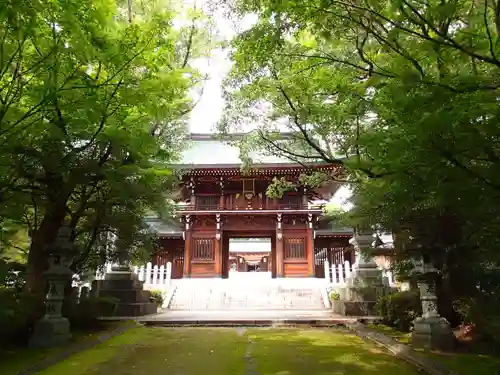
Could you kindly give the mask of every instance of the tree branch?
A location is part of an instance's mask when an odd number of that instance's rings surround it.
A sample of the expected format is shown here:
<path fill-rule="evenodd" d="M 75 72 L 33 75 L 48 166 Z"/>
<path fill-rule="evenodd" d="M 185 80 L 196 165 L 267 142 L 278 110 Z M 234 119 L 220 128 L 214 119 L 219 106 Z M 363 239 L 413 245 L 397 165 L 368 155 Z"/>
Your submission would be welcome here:
<path fill-rule="evenodd" d="M 108 110 L 110 106 L 112 101 L 116 95 L 119 89 L 123 82 L 123 78 L 116 84 L 112 93 L 105 106 L 101 120 L 97 129 L 91 137 L 87 143 L 82 146 L 72 149 L 77 153 L 81 152 L 85 150 L 93 144 L 99 134 L 103 129 L 109 116 L 112 116 L 120 107 L 119 105 L 108 114 Z"/>
<path fill-rule="evenodd" d="M 488 19 L 488 0 L 484 0 L 484 6 L 483 17 L 487 36 L 488 40 L 490 53 L 493 59 L 497 60 L 494 48 L 494 44 L 489 26 Z"/>

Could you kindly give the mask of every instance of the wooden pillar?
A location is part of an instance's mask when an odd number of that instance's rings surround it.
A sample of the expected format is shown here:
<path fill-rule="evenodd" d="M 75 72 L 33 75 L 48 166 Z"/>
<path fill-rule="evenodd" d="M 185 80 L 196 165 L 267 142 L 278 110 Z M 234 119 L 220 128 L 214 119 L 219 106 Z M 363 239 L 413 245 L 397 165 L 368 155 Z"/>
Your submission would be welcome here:
<path fill-rule="evenodd" d="M 222 252 L 221 239 L 216 237 L 214 246 L 215 256 L 215 277 L 218 278 L 222 278 Z"/>
<path fill-rule="evenodd" d="M 188 279 L 191 275 L 191 261 L 192 243 L 192 239 L 191 218 L 188 214 L 185 219 L 186 220 L 185 227 L 184 238 L 185 236 L 184 259 L 184 264 L 183 277 Z"/>
<path fill-rule="evenodd" d="M 220 210 L 224 210 L 224 204 L 225 206 L 224 197 L 224 181 L 223 177 L 220 177 L 219 183 L 220 187 L 220 195 L 219 208 Z"/>
<path fill-rule="evenodd" d="M 195 187 L 195 181 L 193 177 L 191 177 L 189 183 L 188 182 L 188 187 L 190 191 L 190 198 L 192 207 L 196 208 L 196 204 Z"/>
<path fill-rule="evenodd" d="M 276 266 L 276 278 L 284 277 L 284 242 L 282 224 L 282 214 L 277 214 L 276 242 L 276 254 L 275 258 Z"/>
<path fill-rule="evenodd" d="M 220 277 L 221 278 L 223 277 L 222 268 L 222 242 L 221 219 L 220 214 L 216 214 L 216 228 L 215 249 L 214 247 L 215 255 L 214 253 L 215 269 L 216 277 Z"/>
<path fill-rule="evenodd" d="M 272 278 L 276 278 L 276 266 L 275 268 L 276 260 L 276 247 L 277 239 L 275 234 L 271 239 L 271 255 L 268 260 L 269 264 L 269 271 L 271 271 L 271 274 Z"/>
<path fill-rule="evenodd" d="M 308 267 L 308 277 L 315 277 L 315 271 L 314 248 L 314 238 L 312 220 L 313 219 L 312 214 L 308 214 L 307 226 L 306 247 L 306 252 Z"/>

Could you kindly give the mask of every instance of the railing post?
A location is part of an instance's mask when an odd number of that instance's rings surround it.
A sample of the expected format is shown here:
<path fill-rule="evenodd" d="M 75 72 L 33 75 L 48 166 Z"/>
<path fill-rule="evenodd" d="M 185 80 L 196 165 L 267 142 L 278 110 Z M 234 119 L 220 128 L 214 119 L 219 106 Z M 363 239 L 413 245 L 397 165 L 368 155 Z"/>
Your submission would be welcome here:
<path fill-rule="evenodd" d="M 165 276 L 165 266 L 163 265 L 161 265 L 159 271 L 159 283 L 160 285 L 164 285 L 165 283 L 164 274 Z"/>
<path fill-rule="evenodd" d="M 146 266 L 146 274 L 144 280 L 146 285 L 151 284 L 151 279 L 152 267 L 152 263 L 150 262 L 148 262 Z"/>
<path fill-rule="evenodd" d="M 157 283 L 158 269 L 158 265 L 155 265 L 153 268 L 153 275 L 151 284 L 154 285 L 158 284 Z"/>
<path fill-rule="evenodd" d="M 145 268 L 142 264 L 142 266 L 140 266 L 138 276 L 139 281 L 144 281 L 144 274 Z"/>
<path fill-rule="evenodd" d="M 347 259 L 344 263 L 345 273 L 345 279 L 348 280 L 349 280 L 350 274 L 351 274 L 350 263 Z"/>
<path fill-rule="evenodd" d="M 324 277 L 327 283 L 329 284 L 331 282 L 330 275 L 330 266 L 328 260 L 325 260 L 324 263 L 324 273 L 325 273 Z"/>
<path fill-rule="evenodd" d="M 339 282 L 340 284 L 344 284 L 345 282 L 344 274 L 343 272 L 343 268 L 342 264 L 340 264 L 338 265 L 339 275 Z"/>
<path fill-rule="evenodd" d="M 172 262 L 167 262 L 166 273 L 166 284 L 170 286 L 172 274 Z"/>
<path fill-rule="evenodd" d="M 332 264 L 331 271 L 332 269 L 332 283 L 334 284 L 338 284 L 337 267 L 335 264 Z"/>

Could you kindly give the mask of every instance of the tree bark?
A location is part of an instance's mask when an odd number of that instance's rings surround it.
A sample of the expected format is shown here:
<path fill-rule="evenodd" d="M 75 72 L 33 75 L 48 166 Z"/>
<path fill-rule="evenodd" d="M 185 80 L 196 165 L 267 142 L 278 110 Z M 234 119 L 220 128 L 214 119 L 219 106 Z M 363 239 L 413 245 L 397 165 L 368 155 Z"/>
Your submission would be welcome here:
<path fill-rule="evenodd" d="M 30 249 L 28 254 L 27 271 L 26 290 L 35 294 L 44 294 L 46 289 L 46 283 L 43 274 L 46 270 L 48 266 L 48 259 L 49 255 L 48 246 L 52 244 L 56 238 L 60 227 L 62 226 L 66 213 L 66 200 L 62 199 L 56 202 L 52 202 L 48 204 L 45 214 L 38 229 L 32 233 Z"/>

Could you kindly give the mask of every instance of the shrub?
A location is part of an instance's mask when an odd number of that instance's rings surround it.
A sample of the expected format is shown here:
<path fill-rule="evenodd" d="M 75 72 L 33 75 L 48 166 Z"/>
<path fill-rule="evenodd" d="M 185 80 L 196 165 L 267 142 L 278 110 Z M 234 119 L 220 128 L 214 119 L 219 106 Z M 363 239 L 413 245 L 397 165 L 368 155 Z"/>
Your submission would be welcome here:
<path fill-rule="evenodd" d="M 150 297 L 151 301 L 157 304 L 157 306 L 161 307 L 162 306 L 164 301 L 163 292 L 158 290 L 153 290 L 151 291 L 151 295 Z"/>
<path fill-rule="evenodd" d="M 410 330 L 413 320 L 422 314 L 420 295 L 418 290 L 399 292 L 379 297 L 375 309 L 378 315 L 381 316 L 384 323 L 397 329 L 404 332 L 408 332 Z"/>
<path fill-rule="evenodd" d="M 19 292 L 14 288 L 0 288 L 0 343 L 3 345 L 16 345 L 25 344 L 30 337 L 34 323 L 44 314 L 42 301 L 34 295 L 26 292 Z"/>
<path fill-rule="evenodd" d="M 482 296 L 478 298 L 463 298 L 455 300 L 453 306 L 460 315 L 464 324 L 472 326 L 474 335 L 476 340 L 484 341 L 494 343 L 500 342 L 500 302 L 498 297 L 494 296 Z"/>
<path fill-rule="evenodd" d="M 331 291 L 329 294 L 329 299 L 332 301 L 336 301 L 340 300 L 340 294 L 336 291 Z"/>

